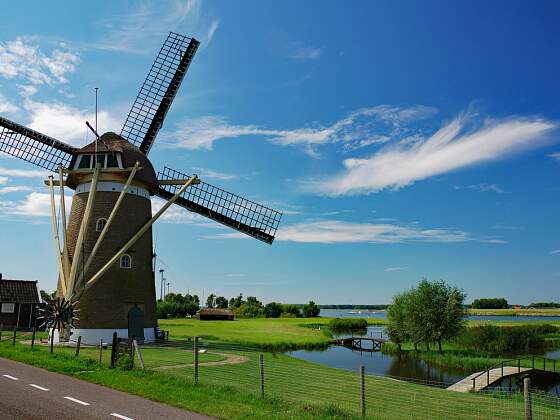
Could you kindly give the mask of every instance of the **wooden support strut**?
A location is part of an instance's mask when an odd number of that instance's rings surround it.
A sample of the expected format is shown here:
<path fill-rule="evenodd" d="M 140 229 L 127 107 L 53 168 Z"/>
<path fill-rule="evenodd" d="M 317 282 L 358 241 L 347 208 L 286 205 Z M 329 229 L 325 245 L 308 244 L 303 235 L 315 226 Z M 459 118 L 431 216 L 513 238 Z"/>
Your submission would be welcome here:
<path fill-rule="evenodd" d="M 66 293 L 66 298 L 71 300 L 74 290 L 74 285 L 79 262 L 82 256 L 82 246 L 86 229 L 92 212 L 97 187 L 97 183 L 100 171 L 100 165 L 97 163 L 93 176 L 85 210 L 74 251 L 70 273 L 70 277 L 68 287 Z"/>
<path fill-rule="evenodd" d="M 110 268 L 116 261 L 134 245 L 153 224 L 184 192 L 190 185 L 197 184 L 200 182 L 196 175 L 187 180 L 185 183 L 174 196 L 165 203 L 162 207 L 139 231 L 115 254 L 85 285 L 86 290 L 95 284 Z"/>
<path fill-rule="evenodd" d="M 60 200 L 61 216 L 63 239 L 63 245 L 62 252 L 64 275 L 65 279 L 69 279 L 69 260 L 68 256 L 67 233 L 66 208 L 65 204 L 64 181 L 63 166 L 59 164 L 58 168 L 60 193 Z"/>
<path fill-rule="evenodd" d="M 66 291 L 66 280 L 61 251 L 60 248 L 60 242 L 57 223 L 54 190 L 53 176 L 49 176 L 50 203 L 51 205 L 51 220 L 52 224 L 55 243 L 57 260 L 61 284 L 62 291 L 65 295 Z"/>
<path fill-rule="evenodd" d="M 88 271 L 94 258 L 111 226 L 122 203 L 124 201 L 125 195 L 139 167 L 139 162 L 136 162 L 109 216 L 106 223 L 91 252 L 86 262 L 83 270 L 75 285 L 74 289 L 77 291 L 83 282 L 85 275 Z"/>

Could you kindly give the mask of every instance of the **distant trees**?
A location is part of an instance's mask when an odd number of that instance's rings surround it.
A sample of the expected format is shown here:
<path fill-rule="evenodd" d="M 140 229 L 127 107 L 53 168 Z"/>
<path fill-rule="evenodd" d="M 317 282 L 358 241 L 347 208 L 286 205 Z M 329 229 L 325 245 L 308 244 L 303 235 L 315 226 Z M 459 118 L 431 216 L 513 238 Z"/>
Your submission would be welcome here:
<path fill-rule="evenodd" d="M 179 293 L 170 293 L 165 296 L 165 300 L 157 302 L 157 316 L 161 319 L 191 316 L 195 315 L 200 308 L 200 303 L 198 295 L 192 295 L 188 294 L 182 295 Z"/>
<path fill-rule="evenodd" d="M 243 300 L 243 296 L 244 295 L 240 294 L 236 297 L 232 297 L 229 301 L 229 308 L 232 309 L 239 308 L 245 301 Z"/>
<path fill-rule="evenodd" d="M 283 311 L 283 306 L 281 303 L 275 302 L 271 302 L 267 304 L 266 304 L 264 309 L 265 311 L 265 316 L 268 318 L 279 318 Z"/>
<path fill-rule="evenodd" d="M 471 306 L 474 309 L 507 309 L 509 305 L 506 299 L 502 298 L 481 298 L 474 300 Z"/>
<path fill-rule="evenodd" d="M 51 293 L 49 293 L 44 290 L 40 290 L 40 296 L 42 301 L 46 303 L 50 302 L 52 299 L 56 297 L 56 291 L 54 291 Z"/>
<path fill-rule="evenodd" d="M 403 342 L 411 340 L 416 350 L 419 343 L 424 343 L 429 350 L 430 343 L 437 343 L 439 351 L 442 352 L 442 342 L 458 335 L 464 325 L 464 303 L 465 295 L 463 291 L 442 281 L 431 282 L 423 278 L 416 288 L 396 295 L 387 310 L 388 322 L 388 332 L 392 340 L 396 343 L 400 350 Z"/>
<path fill-rule="evenodd" d="M 560 303 L 550 302 L 534 302 L 529 305 L 529 307 L 536 308 L 560 308 Z"/>
<path fill-rule="evenodd" d="M 304 317 L 316 317 L 319 315 L 320 311 L 319 307 L 313 301 L 309 301 L 309 303 L 303 306 L 302 311 Z"/>
<path fill-rule="evenodd" d="M 216 297 L 212 292 L 207 298 L 206 302 L 206 306 L 209 308 L 213 308 L 215 307 L 215 303 Z"/>
<path fill-rule="evenodd" d="M 228 301 L 225 297 L 221 296 L 217 296 L 215 300 L 215 307 L 218 308 L 223 309 L 227 309 L 228 307 Z"/>

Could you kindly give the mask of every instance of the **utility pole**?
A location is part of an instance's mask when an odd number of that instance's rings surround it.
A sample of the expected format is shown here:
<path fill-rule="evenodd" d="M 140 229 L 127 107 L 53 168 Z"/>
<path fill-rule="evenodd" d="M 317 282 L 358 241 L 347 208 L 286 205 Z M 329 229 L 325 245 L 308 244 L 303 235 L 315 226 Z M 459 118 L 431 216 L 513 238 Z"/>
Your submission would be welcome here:
<path fill-rule="evenodd" d="M 163 300 L 163 291 L 164 277 L 163 277 L 165 269 L 160 269 L 159 271 L 161 275 L 160 295 L 160 300 L 164 301 Z"/>
<path fill-rule="evenodd" d="M 166 297 L 169 293 L 170 289 L 170 284 L 171 283 L 167 282 L 167 290 Z"/>

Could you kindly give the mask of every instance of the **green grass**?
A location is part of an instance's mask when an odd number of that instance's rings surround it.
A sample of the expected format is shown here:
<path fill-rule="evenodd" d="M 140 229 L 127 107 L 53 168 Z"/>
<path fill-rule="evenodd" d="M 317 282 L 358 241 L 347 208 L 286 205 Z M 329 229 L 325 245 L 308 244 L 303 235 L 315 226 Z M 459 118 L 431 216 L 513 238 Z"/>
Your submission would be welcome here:
<path fill-rule="evenodd" d="M 200 378 L 199 386 L 193 385 L 193 370 L 190 366 L 162 371 L 149 371 L 110 369 L 85 356 L 76 358 L 57 348 L 52 356 L 46 347 L 39 347 L 32 350 L 28 346 L 20 345 L 12 346 L 10 342 L 1 342 L 0 347 L 0 357 L 6 357 L 66 374 L 179 407 L 222 418 L 270 418 L 274 419 L 295 418 L 299 419 L 318 418 L 357 418 L 359 411 L 359 383 L 357 373 L 335 369 L 293 358 L 282 354 L 264 353 L 265 385 L 266 398 L 259 398 L 259 350 L 244 348 L 235 345 L 204 343 L 209 352 L 228 353 L 244 357 L 245 362 L 232 365 L 212 366 L 201 366 L 199 370 Z M 508 418 L 523 418 L 523 402 L 515 397 L 498 401 L 485 394 L 456 393 L 436 388 L 379 377 L 367 376 L 366 381 L 366 400 L 367 412 L 371 418 L 396 418 L 427 417 L 439 419 L 452 418 L 493 418 L 497 412 Z M 545 414 L 551 418 L 559 416 L 558 406 L 541 407 L 538 401 L 534 401 L 535 409 L 546 410 Z M 157 359 L 158 353 L 167 354 L 169 349 L 153 349 L 152 356 Z"/>
<path fill-rule="evenodd" d="M 538 308 L 534 309 L 469 309 L 468 313 L 472 315 L 484 315 L 507 316 L 560 316 L 560 308 Z"/>

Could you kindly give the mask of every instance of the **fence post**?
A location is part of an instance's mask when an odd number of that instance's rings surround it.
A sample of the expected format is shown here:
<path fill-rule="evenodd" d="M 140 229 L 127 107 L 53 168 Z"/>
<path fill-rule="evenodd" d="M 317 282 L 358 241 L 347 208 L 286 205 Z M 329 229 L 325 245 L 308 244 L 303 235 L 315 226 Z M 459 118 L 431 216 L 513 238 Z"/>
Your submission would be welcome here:
<path fill-rule="evenodd" d="M 79 335 L 77 341 L 76 346 L 75 357 L 78 357 L 79 355 L 81 343 L 81 335 Z"/>
<path fill-rule="evenodd" d="M 472 391 L 475 392 L 476 390 L 475 384 L 476 378 L 475 376 L 472 380 L 473 384 L 473 387 Z"/>
<path fill-rule="evenodd" d="M 485 372 L 487 372 L 487 387 L 489 387 L 489 375 L 490 377 L 489 373 L 490 371 L 489 369 Z"/>
<path fill-rule="evenodd" d="M 50 347 L 50 351 L 51 355 L 53 353 L 54 341 L 54 333 L 55 331 L 54 326 L 51 330 L 51 334 Z"/>
<path fill-rule="evenodd" d="M 102 361 L 102 357 L 103 343 L 103 339 L 100 339 L 100 343 L 99 358 L 99 362 L 101 365 Z"/>
<path fill-rule="evenodd" d="M 13 335 L 12 344 L 15 345 L 16 337 L 17 330 L 17 326 L 15 326 L 13 331 Z"/>
<path fill-rule="evenodd" d="M 535 367 L 535 356 L 532 356 L 532 369 L 536 368 Z"/>
<path fill-rule="evenodd" d="M 2 338 L 2 336 L 3 324 L 4 323 L 0 324 L 0 342 Z"/>
<path fill-rule="evenodd" d="M 113 369 L 115 366 L 115 361 L 117 348 L 118 342 L 117 333 L 116 330 L 113 334 L 112 341 L 111 355 L 111 359 L 110 364 Z"/>
<path fill-rule="evenodd" d="M 361 413 L 362 417 L 366 417 L 366 410 L 365 389 L 365 367 L 362 365 L 360 365 L 360 395 Z"/>
<path fill-rule="evenodd" d="M 34 348 L 34 344 L 36 332 L 36 328 L 34 326 L 32 330 L 32 335 L 31 348 Z"/>
<path fill-rule="evenodd" d="M 503 378 L 504 374 L 504 362 L 501 362 L 501 378 Z"/>
<path fill-rule="evenodd" d="M 133 340 L 133 345 L 136 351 L 137 356 L 142 370 L 146 369 L 145 368 L 143 360 L 139 346 L 136 339 Z"/>
<path fill-rule="evenodd" d="M 199 354 L 198 343 L 198 337 L 194 337 L 194 348 L 193 346 L 194 352 L 194 381 L 195 385 L 198 384 L 199 370 L 199 365 L 198 358 Z"/>
<path fill-rule="evenodd" d="M 524 393 L 525 419 L 528 420 L 532 420 L 532 408 L 531 404 L 530 383 L 530 379 L 531 378 L 528 377 L 524 378 Z"/>
<path fill-rule="evenodd" d="M 520 359 L 517 360 L 518 364 L 518 373 L 520 373 Z"/>
<path fill-rule="evenodd" d="M 260 389 L 261 397 L 264 397 L 265 393 L 265 386 L 264 379 L 265 381 L 264 374 L 264 357 L 262 353 L 260 354 L 259 355 L 260 377 Z"/>

